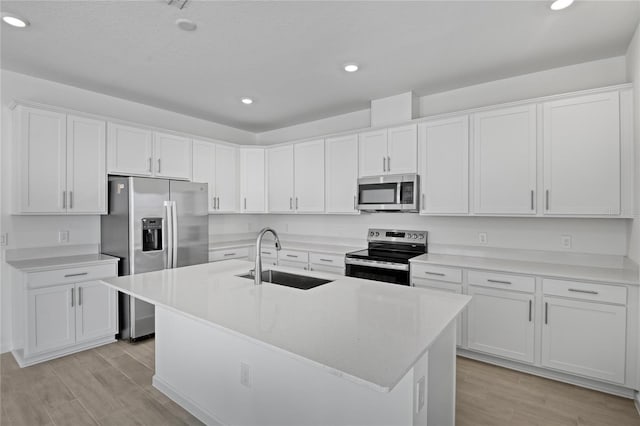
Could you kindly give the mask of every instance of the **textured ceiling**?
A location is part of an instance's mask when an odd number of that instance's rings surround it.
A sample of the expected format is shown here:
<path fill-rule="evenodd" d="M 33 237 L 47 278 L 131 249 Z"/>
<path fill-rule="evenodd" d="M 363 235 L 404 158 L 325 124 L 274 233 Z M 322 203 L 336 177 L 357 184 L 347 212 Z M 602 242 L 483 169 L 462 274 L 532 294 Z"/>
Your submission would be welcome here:
<path fill-rule="evenodd" d="M 220 2 L 191 0 L 183 10 L 162 0 L 139 1 L 1 1 L 1 11 L 19 13 L 32 23 L 25 31 L 2 25 L 1 63 L 3 68 L 116 96 L 255 132 L 268 130 L 365 108 L 370 100 L 411 90 L 423 95 L 500 78 L 624 54 L 640 17 L 640 4 L 635 1 L 579 1 L 568 10 L 552 13 L 548 1 L 500 1 L 326 2 Z M 199 25 L 196 32 L 183 32 L 174 25 L 177 18 L 190 18 Z M 360 63 L 361 71 L 351 75 L 341 70 L 341 65 L 351 60 Z M 243 106 L 238 100 L 245 95 L 257 99 L 252 106 Z"/>

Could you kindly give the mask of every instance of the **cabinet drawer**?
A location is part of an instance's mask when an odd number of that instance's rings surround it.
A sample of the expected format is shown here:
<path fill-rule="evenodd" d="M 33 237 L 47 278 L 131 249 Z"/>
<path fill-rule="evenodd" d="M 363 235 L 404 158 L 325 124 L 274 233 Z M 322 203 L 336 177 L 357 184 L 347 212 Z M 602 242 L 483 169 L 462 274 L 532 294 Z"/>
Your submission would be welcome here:
<path fill-rule="evenodd" d="M 461 294 L 462 290 L 461 285 L 444 282 L 421 278 L 422 277 L 411 277 L 411 285 L 420 288 L 435 289 L 455 293 Z"/>
<path fill-rule="evenodd" d="M 37 272 L 32 272 L 27 274 L 28 288 L 38 288 L 52 285 L 88 281 L 117 276 L 117 264 L 112 263 L 108 264 L 87 266 Z"/>
<path fill-rule="evenodd" d="M 319 253 L 309 252 L 309 263 L 318 265 L 322 265 L 338 267 L 344 267 L 344 255 L 329 254 L 323 253 Z"/>
<path fill-rule="evenodd" d="M 458 268 L 443 267 L 425 264 L 413 263 L 411 265 L 411 273 L 412 277 L 442 281 L 444 281 L 461 284 L 462 280 L 462 270 Z"/>
<path fill-rule="evenodd" d="M 291 262 L 295 262 L 308 263 L 309 257 L 308 252 L 304 251 L 281 249 L 278 254 L 278 261 L 282 260 Z"/>
<path fill-rule="evenodd" d="M 550 279 L 543 279 L 543 293 L 546 295 L 551 295 L 593 301 L 626 305 L 627 299 L 627 291 L 626 287 L 620 286 L 591 283 L 578 282 Z"/>
<path fill-rule="evenodd" d="M 227 249 L 221 250 L 213 250 L 209 252 L 209 261 L 212 262 L 225 260 L 232 259 L 237 259 L 241 258 L 244 259 L 248 259 L 249 255 L 249 247 L 238 247 L 236 248 Z"/>
<path fill-rule="evenodd" d="M 261 255 L 263 259 L 267 259 L 271 260 L 273 259 L 277 259 L 277 249 L 275 248 L 261 248 Z"/>
<path fill-rule="evenodd" d="M 535 278 L 533 277 L 496 273 L 492 272 L 469 271 L 468 276 L 469 284 L 479 286 L 503 289 L 532 293 L 535 291 Z"/>
<path fill-rule="evenodd" d="M 309 265 L 308 271 L 326 272 L 338 275 L 344 275 L 345 273 L 344 265 L 338 266 L 321 265 L 317 264 L 311 264 L 313 265 Z"/>

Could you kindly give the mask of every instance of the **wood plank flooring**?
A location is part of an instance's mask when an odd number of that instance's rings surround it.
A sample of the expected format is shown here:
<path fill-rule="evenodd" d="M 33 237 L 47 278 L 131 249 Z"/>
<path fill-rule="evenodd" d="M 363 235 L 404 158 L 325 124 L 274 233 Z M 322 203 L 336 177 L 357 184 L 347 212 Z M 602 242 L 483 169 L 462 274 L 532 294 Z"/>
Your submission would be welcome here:
<path fill-rule="evenodd" d="M 149 340 L 133 345 L 120 342 L 22 369 L 18 367 L 10 352 L 0 356 L 0 426 L 70 425 L 111 425 L 115 426 L 138 425 L 202 425 L 199 421 L 152 387 L 151 380 L 154 369 L 154 340 Z M 640 426 L 640 418 L 631 400 L 617 397 L 458 357 L 457 368 L 457 426 L 476 425 L 554 426 L 558 425 L 589 426 Z"/>

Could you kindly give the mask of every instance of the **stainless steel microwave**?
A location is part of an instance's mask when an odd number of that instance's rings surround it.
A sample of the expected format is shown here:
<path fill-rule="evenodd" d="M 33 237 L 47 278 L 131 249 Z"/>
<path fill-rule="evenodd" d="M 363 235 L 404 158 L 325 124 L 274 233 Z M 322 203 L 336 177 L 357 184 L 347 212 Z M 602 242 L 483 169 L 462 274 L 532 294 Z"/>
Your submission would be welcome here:
<path fill-rule="evenodd" d="M 366 177 L 358 179 L 358 209 L 364 211 L 386 211 L 417 212 L 419 208 L 418 198 L 419 190 L 419 178 L 417 174 L 402 174 L 398 175 L 386 175 L 370 177 Z"/>

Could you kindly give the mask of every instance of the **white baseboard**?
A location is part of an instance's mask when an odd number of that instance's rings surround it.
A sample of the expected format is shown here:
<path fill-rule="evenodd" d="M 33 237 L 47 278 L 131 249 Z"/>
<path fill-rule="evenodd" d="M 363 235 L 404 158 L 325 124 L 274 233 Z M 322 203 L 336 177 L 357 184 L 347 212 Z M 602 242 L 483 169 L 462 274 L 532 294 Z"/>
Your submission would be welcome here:
<path fill-rule="evenodd" d="M 12 346 L 10 342 L 8 341 L 3 340 L 1 341 L 0 342 L 0 354 L 4 353 L 9 352 L 12 350 Z"/>
<path fill-rule="evenodd" d="M 636 391 L 635 394 L 634 403 L 635 401 L 635 406 L 637 410 L 639 415 L 640 415 L 640 391 Z"/>
<path fill-rule="evenodd" d="M 209 413 L 189 398 L 182 395 L 171 386 L 156 375 L 153 375 L 152 382 L 153 386 L 183 408 L 205 424 L 209 426 L 225 426 L 218 418 L 216 418 L 213 414 Z"/>
<path fill-rule="evenodd" d="M 109 336 L 64 348 L 59 350 L 47 352 L 37 355 L 25 358 L 24 355 L 23 349 L 12 350 L 12 353 L 16 361 L 21 368 L 26 367 L 57 358 L 97 347 L 107 344 L 115 342 L 116 340 L 113 336 Z"/>

